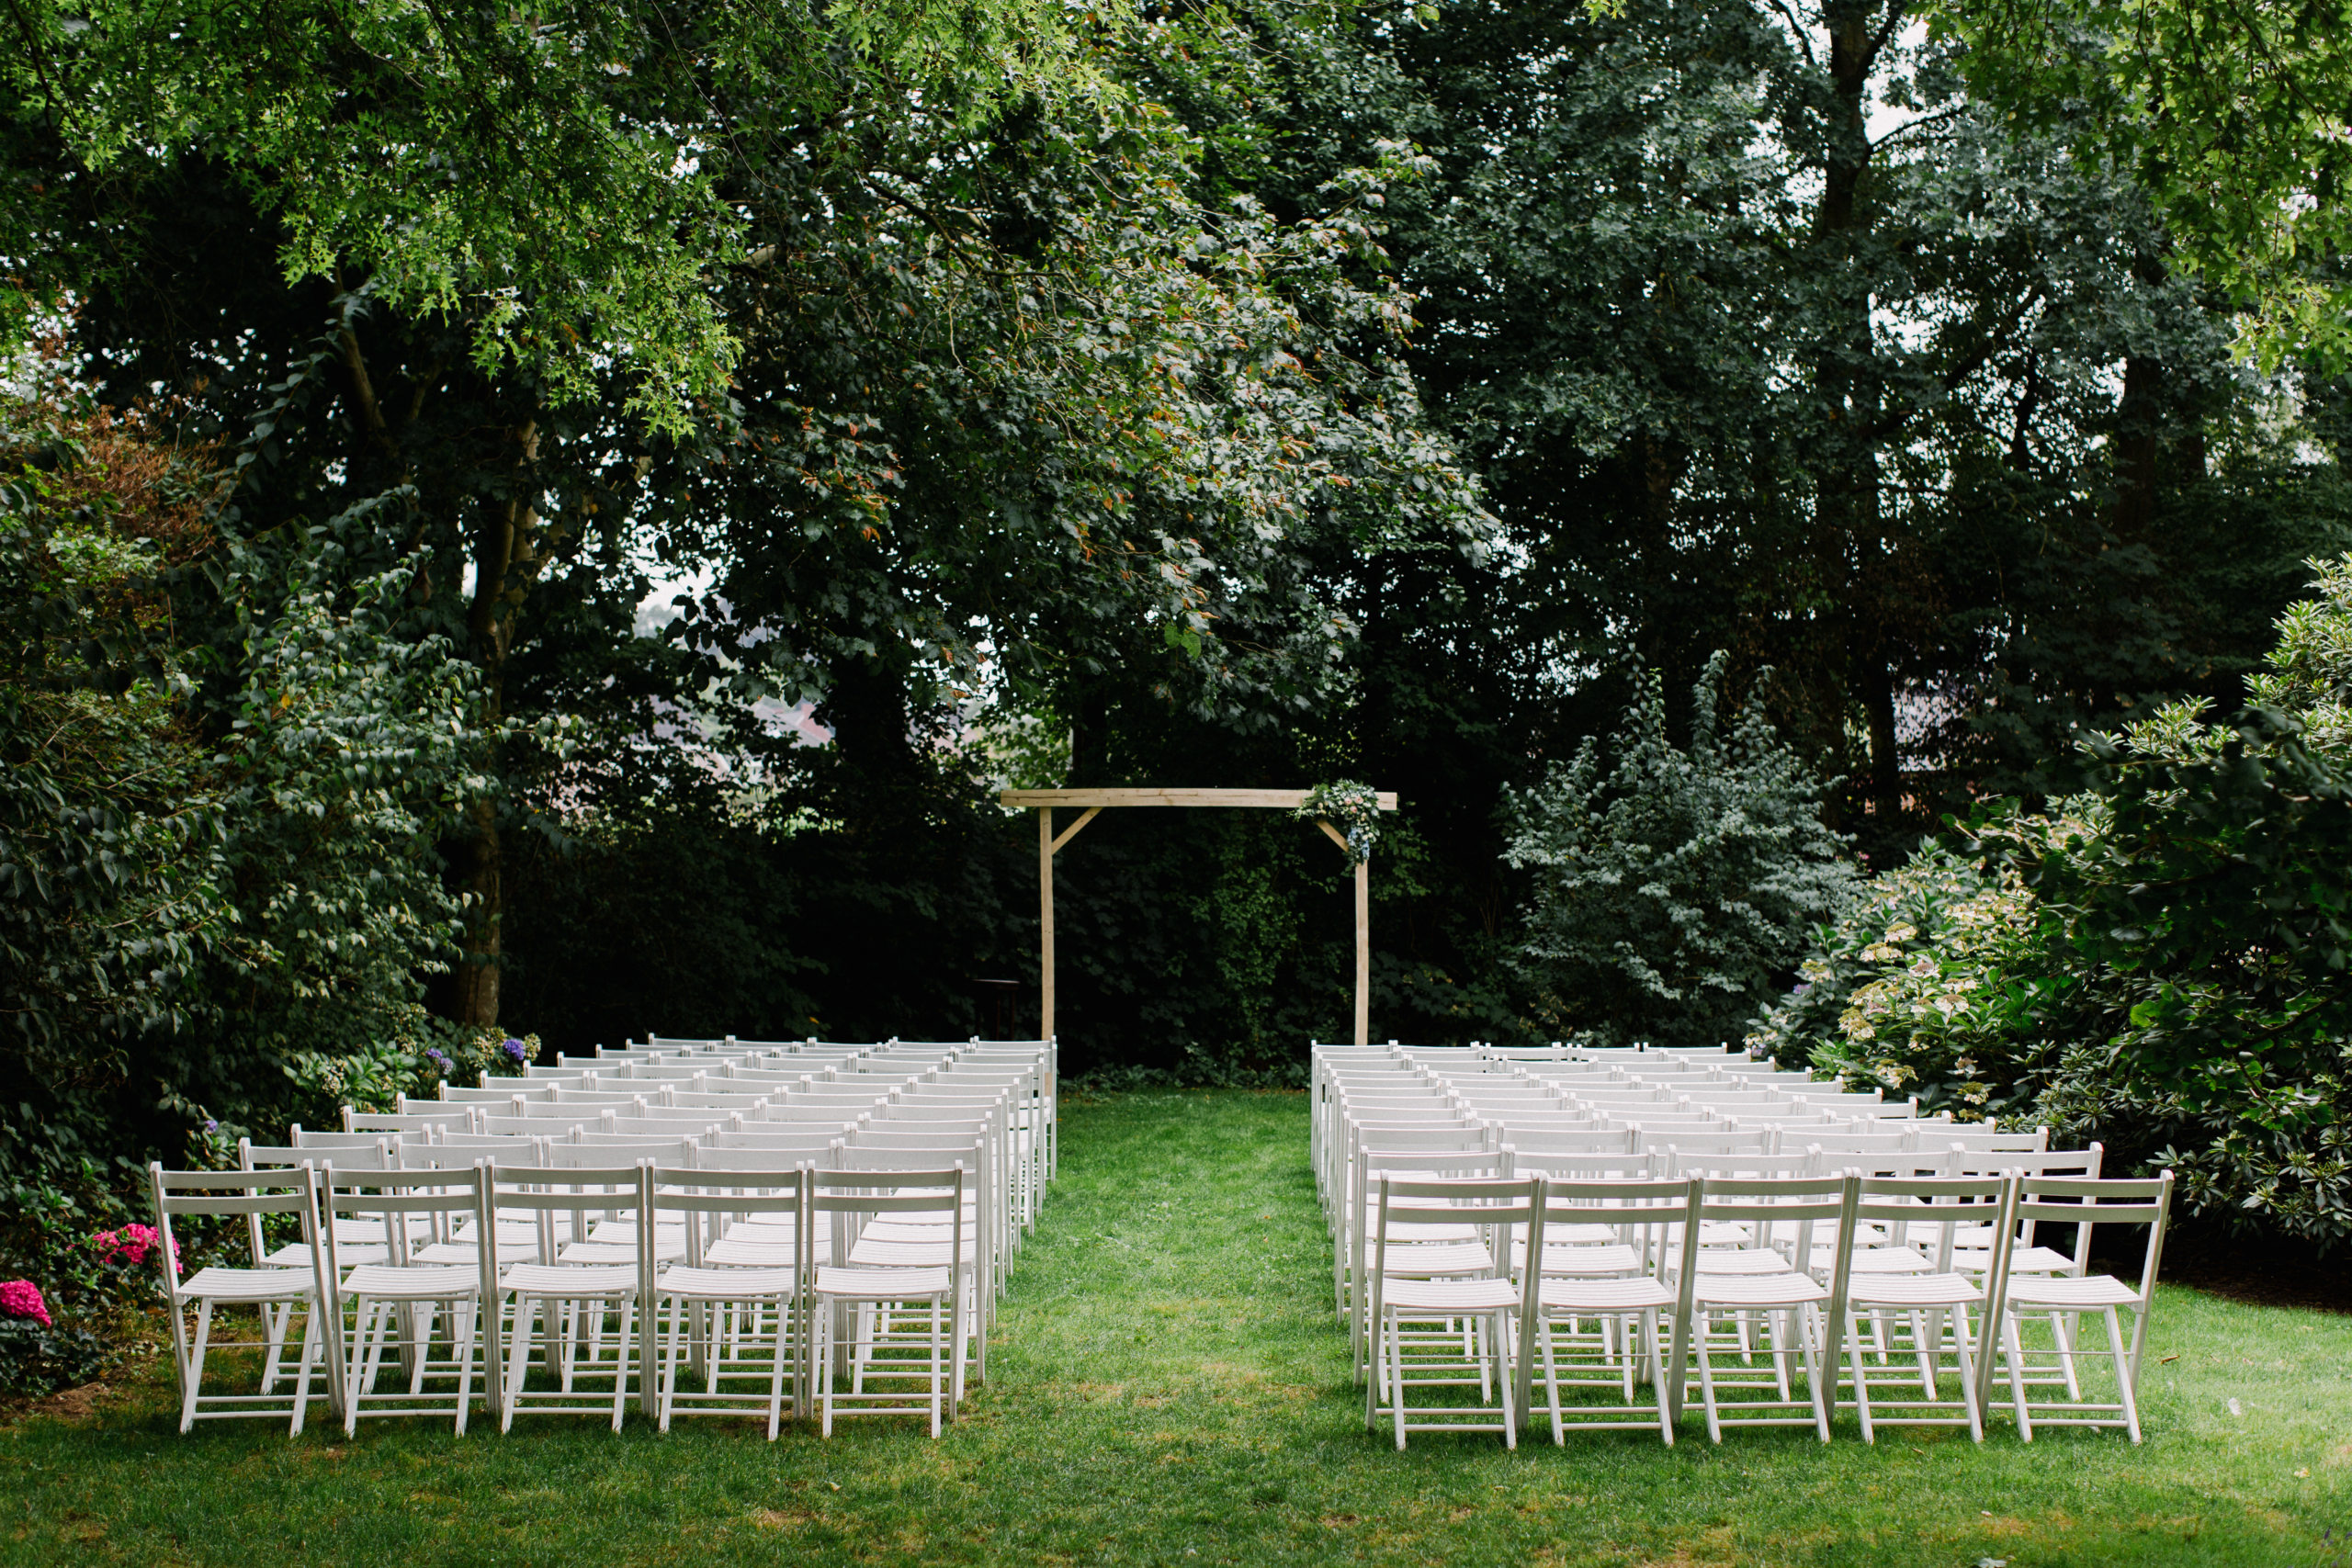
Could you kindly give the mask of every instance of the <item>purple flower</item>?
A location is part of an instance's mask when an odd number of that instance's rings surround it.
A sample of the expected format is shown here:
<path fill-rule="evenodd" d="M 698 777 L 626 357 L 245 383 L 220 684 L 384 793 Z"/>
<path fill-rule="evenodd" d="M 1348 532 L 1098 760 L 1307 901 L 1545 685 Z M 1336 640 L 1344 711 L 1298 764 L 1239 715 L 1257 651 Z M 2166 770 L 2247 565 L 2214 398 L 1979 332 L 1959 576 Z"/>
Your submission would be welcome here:
<path fill-rule="evenodd" d="M 451 1065 L 450 1058 L 437 1048 L 428 1048 L 425 1053 L 426 1057 L 435 1064 L 437 1070 L 444 1074 L 447 1072 Z"/>
<path fill-rule="evenodd" d="M 204 1129 L 207 1134 L 211 1134 L 217 1132 L 219 1124 L 216 1119 L 208 1119 L 204 1124 Z"/>
<path fill-rule="evenodd" d="M 52 1321 L 40 1289 L 28 1280 L 20 1280 L 0 1282 L 0 1315 L 35 1320 L 44 1328 L 52 1326 Z"/>
<path fill-rule="evenodd" d="M 525 1043 L 518 1038 L 509 1037 L 503 1042 L 501 1048 L 508 1057 L 518 1064 L 525 1061 L 527 1054 Z"/>

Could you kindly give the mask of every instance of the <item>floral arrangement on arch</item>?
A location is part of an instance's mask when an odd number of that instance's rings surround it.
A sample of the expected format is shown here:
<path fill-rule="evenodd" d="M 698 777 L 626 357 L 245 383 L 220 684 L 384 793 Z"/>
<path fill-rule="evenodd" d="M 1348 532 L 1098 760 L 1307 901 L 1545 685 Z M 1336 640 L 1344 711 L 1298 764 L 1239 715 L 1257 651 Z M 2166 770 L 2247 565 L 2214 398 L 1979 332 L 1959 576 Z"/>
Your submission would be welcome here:
<path fill-rule="evenodd" d="M 1341 831 L 1351 866 L 1369 861 L 1378 837 L 1381 809 L 1377 793 L 1373 786 L 1348 779 L 1320 784 L 1309 791 L 1306 801 L 1294 814 L 1300 818 L 1330 821 Z"/>

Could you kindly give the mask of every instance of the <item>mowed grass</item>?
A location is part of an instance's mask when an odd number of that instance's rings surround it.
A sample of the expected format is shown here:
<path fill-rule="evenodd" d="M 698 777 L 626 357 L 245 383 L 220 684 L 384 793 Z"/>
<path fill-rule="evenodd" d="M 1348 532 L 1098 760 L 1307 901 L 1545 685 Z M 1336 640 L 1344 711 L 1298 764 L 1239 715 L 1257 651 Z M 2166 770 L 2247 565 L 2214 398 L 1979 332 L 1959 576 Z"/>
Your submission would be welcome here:
<path fill-rule="evenodd" d="M 2175 1288 L 2160 1302 L 2143 1386 L 2149 1441 L 2052 1429 L 2022 1445 L 2002 1421 L 1981 1449 L 1950 1434 L 1892 1433 L 1868 1448 L 1847 1417 L 1826 1450 L 1804 1432 L 1745 1432 L 1713 1449 L 1692 1419 L 1673 1450 L 1626 1433 L 1527 1442 L 1514 1454 L 1489 1438 L 1422 1438 L 1399 1455 L 1385 1434 L 1368 1436 L 1329 1301 L 1329 1255 L 1306 1165 L 1303 1096 L 1187 1092 L 1068 1105 L 1061 1177 L 1016 1270 L 989 1370 L 963 1422 L 934 1444 L 913 1420 L 851 1425 L 829 1443 L 799 1427 L 770 1446 L 749 1423 L 700 1421 L 662 1437 L 636 1416 L 620 1437 L 582 1420 L 526 1418 L 505 1438 L 486 1420 L 459 1440 L 442 1423 L 372 1422 L 350 1443 L 320 1408 L 312 1432 L 289 1443 L 281 1427 L 218 1422 L 175 1435 L 165 1366 L 73 1421 L 37 1415 L 0 1430 L 0 1538 L 7 1562 L 282 1563 L 1433 1563 L 2141 1564 L 2332 1564 L 2352 1557 L 2352 1318 L 2243 1305 Z"/>

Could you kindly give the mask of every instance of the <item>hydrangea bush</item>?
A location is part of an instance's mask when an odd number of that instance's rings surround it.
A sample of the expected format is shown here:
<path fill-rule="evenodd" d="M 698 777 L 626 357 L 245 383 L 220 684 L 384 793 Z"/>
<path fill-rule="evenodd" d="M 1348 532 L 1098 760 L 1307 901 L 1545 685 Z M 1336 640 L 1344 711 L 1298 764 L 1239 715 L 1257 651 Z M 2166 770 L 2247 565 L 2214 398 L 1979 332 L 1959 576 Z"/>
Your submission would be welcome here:
<path fill-rule="evenodd" d="M 1984 854 L 1971 855 L 1931 841 L 1903 865 L 1879 875 L 1849 913 L 1817 930 L 1814 950 L 1800 965 L 1798 989 L 1758 1017 L 1745 1043 L 1760 1055 L 1837 1076 L 1850 1087 L 1920 1098 L 1923 1109 L 1967 1121 L 2034 1119 L 2043 1070 L 2054 1057 L 2045 1026 L 2072 987 L 2046 963 L 2040 908 L 2017 870 Z M 2075 827 L 2087 806 L 2077 802 L 2077 815 L 2056 819 Z"/>

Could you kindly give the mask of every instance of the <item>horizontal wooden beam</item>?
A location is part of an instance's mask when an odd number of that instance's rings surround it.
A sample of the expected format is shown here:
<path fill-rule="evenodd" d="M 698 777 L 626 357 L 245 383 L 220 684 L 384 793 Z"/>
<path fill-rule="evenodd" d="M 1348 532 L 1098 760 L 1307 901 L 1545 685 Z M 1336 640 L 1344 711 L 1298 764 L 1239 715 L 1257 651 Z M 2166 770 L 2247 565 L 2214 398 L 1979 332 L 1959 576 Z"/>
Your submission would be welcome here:
<path fill-rule="evenodd" d="M 1116 787 L 1088 789 L 1009 790 L 1000 793 L 1000 803 L 1010 807 L 1138 807 L 1300 808 L 1307 805 L 1310 790 L 1210 788 Z M 1379 810 L 1396 811 L 1398 795 L 1392 792 L 1377 793 Z"/>

